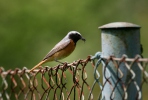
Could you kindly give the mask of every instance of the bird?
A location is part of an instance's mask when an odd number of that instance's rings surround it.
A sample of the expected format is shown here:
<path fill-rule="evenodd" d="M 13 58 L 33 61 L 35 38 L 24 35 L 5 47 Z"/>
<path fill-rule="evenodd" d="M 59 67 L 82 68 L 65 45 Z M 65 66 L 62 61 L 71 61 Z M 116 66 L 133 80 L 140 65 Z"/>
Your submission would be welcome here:
<path fill-rule="evenodd" d="M 64 58 L 70 55 L 74 50 L 76 46 L 78 40 L 81 40 L 85 42 L 86 40 L 87 39 L 83 38 L 81 34 L 77 31 L 70 31 L 62 40 L 53 47 L 50 51 L 37 65 L 32 68 L 29 72 L 31 72 L 35 69 L 39 67 L 43 64 L 47 62 L 56 61 L 56 62 L 60 62 L 59 60 Z"/>

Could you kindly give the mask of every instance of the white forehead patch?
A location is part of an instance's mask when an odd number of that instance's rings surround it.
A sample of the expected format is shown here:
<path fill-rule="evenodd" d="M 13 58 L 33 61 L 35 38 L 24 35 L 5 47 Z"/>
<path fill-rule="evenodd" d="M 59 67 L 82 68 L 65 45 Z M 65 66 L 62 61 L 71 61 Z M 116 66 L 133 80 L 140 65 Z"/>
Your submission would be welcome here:
<path fill-rule="evenodd" d="M 77 34 L 82 35 L 77 31 L 71 31 L 67 34 L 69 35 L 70 34 Z"/>

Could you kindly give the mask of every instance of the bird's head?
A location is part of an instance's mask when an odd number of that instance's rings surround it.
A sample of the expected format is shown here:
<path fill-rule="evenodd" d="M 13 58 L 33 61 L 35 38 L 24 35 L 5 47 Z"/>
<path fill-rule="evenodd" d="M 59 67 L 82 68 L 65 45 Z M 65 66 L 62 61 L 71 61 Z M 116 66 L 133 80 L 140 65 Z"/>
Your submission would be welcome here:
<path fill-rule="evenodd" d="M 86 41 L 85 38 L 83 38 L 81 34 L 79 32 L 75 31 L 70 31 L 67 35 L 69 39 L 72 39 L 76 44 L 78 40 L 83 40 L 85 42 Z"/>

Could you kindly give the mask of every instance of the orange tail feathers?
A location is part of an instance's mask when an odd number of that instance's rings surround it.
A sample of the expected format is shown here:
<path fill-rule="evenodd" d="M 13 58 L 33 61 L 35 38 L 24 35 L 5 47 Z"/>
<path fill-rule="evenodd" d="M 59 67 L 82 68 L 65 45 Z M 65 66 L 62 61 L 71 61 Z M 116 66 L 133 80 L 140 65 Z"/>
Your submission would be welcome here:
<path fill-rule="evenodd" d="M 29 73 L 33 71 L 35 69 L 39 67 L 44 63 L 47 61 L 45 60 L 44 60 L 40 62 L 29 71 Z"/>

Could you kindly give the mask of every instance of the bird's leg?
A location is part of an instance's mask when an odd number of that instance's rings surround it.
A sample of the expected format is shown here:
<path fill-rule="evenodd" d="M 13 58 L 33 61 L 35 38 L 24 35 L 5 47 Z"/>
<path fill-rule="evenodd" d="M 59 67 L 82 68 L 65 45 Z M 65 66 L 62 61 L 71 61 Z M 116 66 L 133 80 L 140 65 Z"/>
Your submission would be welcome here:
<path fill-rule="evenodd" d="M 59 63 L 64 64 L 64 63 L 56 59 L 54 60 Z"/>

